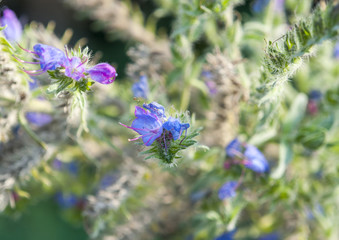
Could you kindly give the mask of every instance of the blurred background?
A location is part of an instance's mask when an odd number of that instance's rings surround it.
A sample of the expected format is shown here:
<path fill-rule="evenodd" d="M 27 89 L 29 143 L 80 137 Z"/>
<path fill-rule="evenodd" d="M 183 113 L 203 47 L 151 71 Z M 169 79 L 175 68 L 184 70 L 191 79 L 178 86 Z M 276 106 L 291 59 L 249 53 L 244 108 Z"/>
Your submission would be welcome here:
<path fill-rule="evenodd" d="M 43 23 L 45 26 L 51 21 L 55 21 L 55 32 L 58 37 L 62 36 L 66 29 L 72 29 L 73 33 L 70 43 L 72 46 L 79 38 L 86 38 L 88 47 L 94 52 L 103 52 L 102 57 L 99 61 L 107 61 L 115 64 L 120 77 L 117 81 L 123 79 L 125 65 L 128 60 L 126 54 L 127 45 L 118 40 L 109 41 L 103 32 L 96 31 L 91 21 L 83 18 L 72 9 L 66 6 L 62 0 L 3 0 L 0 4 L 2 9 L 6 6 L 15 11 L 20 20 L 25 24 L 34 21 Z M 0 215 L 0 240 L 40 240 L 47 239 L 52 240 L 69 239 L 76 240 L 89 239 L 81 225 L 71 224 L 63 218 L 70 218 L 63 215 L 61 209 L 64 207 L 58 204 L 56 197 L 52 197 L 32 204 L 22 215 L 16 218 Z M 147 1 L 138 1 L 147 7 Z"/>

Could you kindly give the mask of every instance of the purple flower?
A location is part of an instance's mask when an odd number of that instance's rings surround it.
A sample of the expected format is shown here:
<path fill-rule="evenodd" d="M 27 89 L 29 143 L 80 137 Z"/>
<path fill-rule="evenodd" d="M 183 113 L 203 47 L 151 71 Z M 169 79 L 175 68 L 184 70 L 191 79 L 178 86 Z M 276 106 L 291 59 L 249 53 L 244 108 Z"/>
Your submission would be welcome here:
<path fill-rule="evenodd" d="M 221 235 L 214 239 L 215 240 L 233 240 L 233 238 L 236 232 L 236 229 L 233 230 L 228 232 L 225 232 Z"/>
<path fill-rule="evenodd" d="M 112 173 L 104 175 L 100 181 L 99 186 L 100 189 L 104 189 L 110 186 L 118 180 L 119 176 L 119 174 L 117 173 Z"/>
<path fill-rule="evenodd" d="M 275 0 L 275 7 L 274 5 L 275 12 L 283 12 L 284 10 L 285 0 Z"/>
<path fill-rule="evenodd" d="M 211 80 L 207 80 L 206 82 L 205 80 L 205 83 L 209 91 L 209 94 L 212 96 L 216 95 L 218 91 L 217 89 L 217 85 L 216 85 L 215 81 Z"/>
<path fill-rule="evenodd" d="M 276 232 L 271 232 L 273 233 L 266 234 L 259 237 L 258 240 L 277 240 L 281 239 L 279 234 Z"/>
<path fill-rule="evenodd" d="M 236 181 L 229 181 L 222 185 L 218 192 L 218 196 L 220 200 L 222 200 L 236 196 L 236 192 L 235 191 L 238 185 L 238 182 Z"/>
<path fill-rule="evenodd" d="M 39 87 L 38 82 L 36 78 L 31 77 L 31 79 L 34 81 L 30 81 L 28 82 L 29 86 L 29 89 L 32 90 L 33 90 Z"/>
<path fill-rule="evenodd" d="M 230 142 L 226 147 L 225 149 L 227 156 L 233 158 L 239 155 L 240 152 L 241 154 L 241 143 L 238 138 L 236 138 Z"/>
<path fill-rule="evenodd" d="M 309 99 L 312 100 L 317 101 L 321 100 L 322 96 L 322 93 L 318 90 L 311 90 L 308 95 L 309 95 Z"/>
<path fill-rule="evenodd" d="M 49 114 L 38 112 L 27 112 L 25 115 L 27 120 L 33 125 L 38 126 L 36 127 L 41 127 L 46 125 L 52 122 L 53 118 Z"/>
<path fill-rule="evenodd" d="M 75 206 L 76 205 L 77 205 L 79 199 L 78 198 L 78 197 L 73 194 L 70 193 L 68 194 L 60 192 L 59 192 L 55 194 L 55 199 L 60 206 L 64 208 L 70 208 Z"/>
<path fill-rule="evenodd" d="M 78 174 L 79 170 L 79 163 L 75 161 L 72 161 L 66 164 L 66 169 L 67 167 L 68 172 L 75 176 Z"/>
<path fill-rule="evenodd" d="M 195 192 L 190 195 L 190 200 L 194 203 L 195 203 L 207 196 L 210 192 L 210 190 L 201 190 L 196 192 Z"/>
<path fill-rule="evenodd" d="M 264 155 L 255 147 L 251 145 L 247 145 L 245 150 L 244 155 L 246 159 L 245 160 L 244 166 L 254 171 L 259 173 L 263 173 L 269 171 L 269 166 L 267 161 Z"/>
<path fill-rule="evenodd" d="M 174 140 L 176 140 L 180 138 L 183 131 L 188 129 L 190 127 L 189 123 L 181 123 L 180 120 L 172 117 L 168 117 L 170 118 L 163 124 L 163 128 L 168 131 L 170 131 Z"/>
<path fill-rule="evenodd" d="M 64 66 L 68 63 L 68 60 L 64 52 L 57 48 L 42 44 L 37 44 L 33 46 L 34 52 L 32 52 L 38 56 L 38 60 L 43 71 L 51 70 L 55 70 L 57 68 Z"/>
<path fill-rule="evenodd" d="M 133 121 L 131 126 L 130 127 L 120 123 L 121 125 L 131 129 L 135 131 L 141 135 L 141 136 L 138 137 L 134 139 L 129 139 L 129 141 L 133 141 L 142 138 L 143 141 L 146 146 L 150 146 L 156 139 L 160 137 L 163 131 L 163 128 L 162 123 L 159 119 L 158 116 L 138 106 L 136 106 L 135 111 L 135 116 L 137 118 Z"/>
<path fill-rule="evenodd" d="M 252 8 L 255 13 L 258 13 L 264 10 L 264 9 L 268 4 L 271 1 L 269 0 L 256 0 L 253 5 Z"/>
<path fill-rule="evenodd" d="M 19 41 L 21 39 L 22 33 L 22 26 L 16 15 L 13 11 L 9 9 L 5 9 L 3 12 L 3 16 L 0 20 L 1 26 L 3 26 L 7 25 L 8 26 L 4 29 L 4 33 L 7 40 L 11 42 Z"/>
<path fill-rule="evenodd" d="M 88 70 L 87 69 L 87 73 L 89 73 L 91 79 L 102 84 L 108 84 L 113 83 L 117 75 L 115 68 L 110 65 L 107 63 L 100 63 L 96 65 Z"/>
<path fill-rule="evenodd" d="M 81 79 L 87 77 L 84 75 L 85 69 L 84 64 L 79 57 L 72 57 L 68 62 L 66 66 L 65 67 L 65 76 L 69 77 L 77 81 L 78 81 Z"/>
<path fill-rule="evenodd" d="M 60 160 L 56 158 L 55 158 L 52 163 L 53 168 L 59 171 L 63 170 L 64 164 L 65 163 Z"/>
<path fill-rule="evenodd" d="M 147 78 L 146 76 L 140 76 L 140 77 L 139 81 L 133 84 L 132 89 L 134 97 L 139 97 L 147 99 L 147 98 L 149 91 L 148 83 Z"/>
<path fill-rule="evenodd" d="M 165 108 L 161 105 L 155 102 L 153 102 L 149 104 L 143 104 L 143 106 L 144 108 L 149 110 L 152 113 L 156 115 L 160 118 L 161 118 L 161 119 L 166 117 L 165 114 Z"/>
<path fill-rule="evenodd" d="M 338 43 L 336 43 L 334 48 L 333 55 L 335 59 L 339 59 L 339 41 L 336 42 Z"/>

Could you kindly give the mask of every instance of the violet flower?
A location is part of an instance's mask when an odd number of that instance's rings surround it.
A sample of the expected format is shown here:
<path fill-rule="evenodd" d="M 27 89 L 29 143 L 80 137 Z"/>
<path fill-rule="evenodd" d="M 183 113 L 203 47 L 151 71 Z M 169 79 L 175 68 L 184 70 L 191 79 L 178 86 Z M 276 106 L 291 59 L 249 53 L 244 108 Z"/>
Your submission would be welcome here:
<path fill-rule="evenodd" d="M 64 52 L 57 48 L 50 46 L 42 44 L 37 44 L 33 46 L 34 52 L 32 52 L 32 53 L 38 56 L 38 60 L 41 68 L 44 72 L 48 70 L 54 70 L 57 68 L 64 66 L 67 64 L 68 60 Z"/>
<path fill-rule="evenodd" d="M 273 232 L 263 235 L 262 235 L 256 240 L 280 240 L 281 238 L 279 233 L 277 232 Z"/>
<path fill-rule="evenodd" d="M 133 84 L 132 89 L 132 90 L 134 97 L 142 98 L 147 99 L 148 93 L 149 93 L 149 89 L 148 84 L 147 77 L 143 75 L 142 77 L 141 75 L 139 81 Z"/>
<path fill-rule="evenodd" d="M 108 84 L 113 83 L 117 75 L 115 68 L 110 65 L 107 63 L 100 63 L 96 65 L 88 70 L 87 69 L 87 73 L 89 73 L 91 79 L 102 84 Z"/>
<path fill-rule="evenodd" d="M 136 119 L 133 121 L 131 126 L 127 126 L 121 123 L 120 124 L 135 131 L 141 135 L 138 137 L 133 139 L 129 139 L 129 141 L 133 141 L 142 138 L 143 141 L 146 146 L 150 146 L 156 139 L 160 137 L 163 131 L 163 128 L 162 123 L 156 115 L 138 106 L 136 106 L 135 111 L 135 115 Z"/>
<path fill-rule="evenodd" d="M 37 55 L 34 58 L 39 62 L 28 62 L 18 59 L 20 61 L 24 63 L 35 64 L 40 64 L 41 70 L 31 71 L 24 71 L 30 75 L 39 75 L 49 70 L 55 70 L 58 68 L 65 68 L 64 75 L 77 81 L 79 81 L 84 78 L 90 77 L 93 80 L 102 84 L 109 84 L 113 82 L 117 76 L 116 69 L 107 63 L 100 63 L 88 69 L 87 70 L 85 64 L 89 59 L 83 60 L 76 56 L 69 58 L 66 49 L 66 54 L 61 50 L 57 48 L 50 46 L 42 44 L 37 44 L 33 46 L 34 51 L 30 51 L 22 48 L 24 51 Z"/>
<path fill-rule="evenodd" d="M 247 145 L 244 153 L 245 159 L 246 157 L 244 164 L 245 167 L 250 169 L 256 172 L 261 173 L 268 172 L 269 170 L 269 166 L 267 161 L 264 155 L 255 147 L 251 145 Z"/>
<path fill-rule="evenodd" d="M 334 48 L 333 52 L 333 56 L 335 59 L 339 59 L 339 41 L 337 41 Z"/>
<path fill-rule="evenodd" d="M 65 76 L 69 77 L 77 81 L 78 81 L 81 79 L 87 77 L 84 75 L 85 69 L 84 64 L 79 57 L 72 57 L 68 62 L 66 66 L 65 67 Z"/>
<path fill-rule="evenodd" d="M 186 130 L 190 127 L 189 123 L 181 123 L 180 120 L 172 117 L 168 117 L 170 118 L 163 124 L 163 128 L 168 131 L 170 131 L 174 140 L 176 140 L 180 138 L 182 134 L 182 132 Z"/>
<path fill-rule="evenodd" d="M 241 154 L 241 143 L 238 138 L 236 138 L 230 142 L 226 147 L 225 149 L 227 156 L 232 158 L 236 157 L 240 152 Z"/>
<path fill-rule="evenodd" d="M 42 127 L 52 122 L 53 118 L 49 114 L 38 112 L 27 112 L 25 115 L 26 119 L 33 125 L 37 127 Z"/>
<path fill-rule="evenodd" d="M 0 22 L 1 26 L 8 26 L 3 30 L 4 32 L 4 34 L 7 40 L 11 42 L 16 42 L 20 40 L 22 35 L 22 26 L 16 15 L 13 11 L 9 9 L 5 9 L 3 12 L 3 16 L 0 18 Z"/>
<path fill-rule="evenodd" d="M 221 186 L 221 187 L 218 192 L 218 196 L 220 200 L 225 200 L 223 199 L 231 198 L 236 196 L 236 191 L 235 191 L 238 185 L 238 182 L 236 181 L 229 181 L 225 183 Z"/>
<path fill-rule="evenodd" d="M 256 0 L 253 4 L 252 8 L 255 13 L 258 13 L 264 10 L 270 1 L 271 0 Z"/>
<path fill-rule="evenodd" d="M 225 232 L 213 240 L 233 240 L 234 236 L 236 232 L 236 229 L 233 230 L 228 232 Z"/>
<path fill-rule="evenodd" d="M 152 113 L 156 115 L 160 118 L 163 119 L 161 118 L 166 118 L 165 113 L 165 108 L 161 105 L 155 102 L 154 102 L 147 104 L 143 104 L 143 107 L 148 110 Z"/>
<path fill-rule="evenodd" d="M 64 208 L 69 208 L 73 207 L 77 205 L 79 201 L 79 198 L 75 195 L 71 193 L 67 194 L 62 192 L 57 192 L 55 196 L 55 199 L 60 206 Z"/>

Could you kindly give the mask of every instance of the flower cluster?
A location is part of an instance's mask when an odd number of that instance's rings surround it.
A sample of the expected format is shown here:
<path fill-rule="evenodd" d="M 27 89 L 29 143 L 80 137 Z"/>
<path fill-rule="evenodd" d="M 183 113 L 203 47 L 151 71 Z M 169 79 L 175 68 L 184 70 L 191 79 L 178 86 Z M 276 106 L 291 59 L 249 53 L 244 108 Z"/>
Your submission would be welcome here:
<path fill-rule="evenodd" d="M 264 173 L 269 171 L 269 166 L 267 161 L 265 157 L 255 146 L 248 144 L 244 144 L 240 142 L 238 138 L 237 138 L 233 140 L 232 140 L 225 149 L 228 158 L 231 159 L 231 162 L 226 162 L 225 164 L 225 168 L 228 168 L 230 163 L 233 164 L 241 164 L 255 172 L 260 173 Z"/>
<path fill-rule="evenodd" d="M 164 107 L 156 102 L 151 102 L 153 103 L 143 105 L 143 108 L 136 106 L 135 111 L 135 115 L 136 119 L 133 121 L 131 126 L 127 126 L 121 123 L 120 124 L 135 131 L 141 135 L 133 139 L 129 139 L 129 141 L 133 141 L 142 138 L 145 146 L 149 146 L 157 139 L 162 137 L 166 140 L 170 139 L 175 141 L 179 139 L 184 131 L 190 127 L 189 123 L 181 123 L 179 119 L 171 117 L 166 119 Z"/>
<path fill-rule="evenodd" d="M 57 48 L 50 46 L 42 44 L 37 44 L 33 46 L 33 51 L 22 49 L 28 52 L 34 54 L 33 59 L 37 60 L 37 62 L 32 62 L 20 61 L 24 63 L 35 64 L 39 64 L 41 69 L 37 70 L 29 71 L 25 70 L 25 72 L 31 75 L 39 75 L 47 71 L 53 71 L 58 70 L 63 73 L 63 75 L 78 82 L 84 79 L 91 79 L 102 84 L 108 84 L 113 83 L 117 75 L 115 68 L 107 63 L 100 63 L 92 67 L 87 67 L 89 61 L 89 57 L 69 56 L 67 49 L 63 53 L 63 51 Z"/>
<path fill-rule="evenodd" d="M 264 155 L 254 146 L 249 144 L 245 144 L 241 142 L 236 138 L 227 145 L 225 149 L 227 157 L 230 161 L 225 162 L 224 168 L 228 169 L 233 164 L 239 164 L 255 172 L 260 173 L 265 173 L 269 171 L 269 165 Z M 218 197 L 222 200 L 236 196 L 236 189 L 240 186 L 242 179 L 243 173 L 238 181 L 228 181 L 221 186 L 218 193 Z"/>
<path fill-rule="evenodd" d="M 136 138 L 128 140 L 133 141 L 141 138 L 145 146 L 154 146 L 157 150 L 146 152 L 149 153 L 158 153 L 157 157 L 165 160 L 166 163 L 172 163 L 173 159 L 178 151 L 196 143 L 190 139 L 196 135 L 187 136 L 187 130 L 191 125 L 188 123 L 182 123 L 179 118 L 169 117 L 167 118 L 165 114 L 165 108 L 161 105 L 155 102 L 144 104 L 143 108 L 136 105 L 135 114 L 136 119 L 132 122 L 131 127 L 120 123 L 123 126 L 133 130 L 141 135 Z M 182 139 L 182 135 L 185 130 L 186 134 Z M 181 140 L 182 141 L 175 142 L 181 138 Z"/>

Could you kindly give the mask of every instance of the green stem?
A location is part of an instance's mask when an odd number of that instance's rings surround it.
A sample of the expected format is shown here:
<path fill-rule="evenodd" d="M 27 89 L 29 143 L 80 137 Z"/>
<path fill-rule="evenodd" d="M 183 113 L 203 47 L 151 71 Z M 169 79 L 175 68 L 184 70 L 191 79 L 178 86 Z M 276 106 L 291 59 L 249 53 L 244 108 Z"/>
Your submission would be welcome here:
<path fill-rule="evenodd" d="M 26 120 L 21 111 L 19 111 L 18 114 L 18 119 L 20 124 L 30 137 L 39 145 L 44 149 L 47 150 L 47 146 L 33 131 L 28 125 L 27 121 Z"/>

